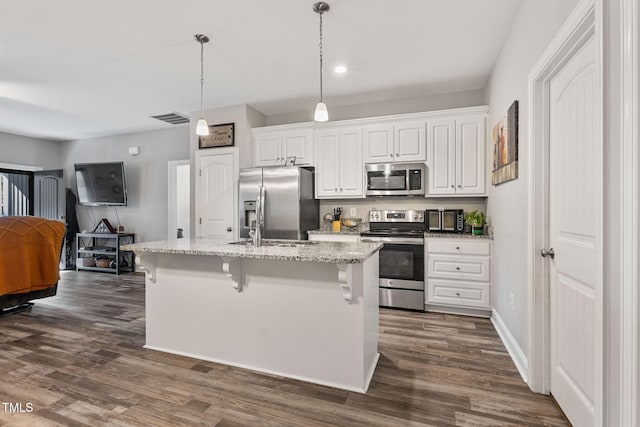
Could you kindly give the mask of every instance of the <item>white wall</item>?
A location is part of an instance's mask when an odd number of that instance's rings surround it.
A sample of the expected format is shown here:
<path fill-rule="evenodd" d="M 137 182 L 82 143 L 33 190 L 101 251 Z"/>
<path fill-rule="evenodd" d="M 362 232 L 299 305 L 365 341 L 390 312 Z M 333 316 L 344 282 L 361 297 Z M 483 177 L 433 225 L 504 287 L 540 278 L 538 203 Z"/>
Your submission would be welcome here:
<path fill-rule="evenodd" d="M 250 128 L 264 126 L 266 122 L 265 116 L 260 113 L 248 105 L 237 105 L 225 107 L 204 110 L 204 116 L 208 124 L 212 125 L 230 123 L 234 123 L 234 146 L 238 147 L 239 155 L 239 168 L 253 167 L 253 136 Z M 195 132 L 195 126 L 200 116 L 200 111 L 190 113 L 189 142 L 189 157 L 191 161 L 191 204 L 192 220 L 190 226 L 191 232 L 190 237 L 194 237 L 196 229 L 197 213 L 195 205 L 196 201 L 195 190 L 195 180 L 198 173 L 195 163 L 195 153 L 199 148 L 199 138 Z M 215 150 L 215 148 L 207 148 L 203 150 Z M 236 175 L 235 179 L 239 179 Z"/>
<path fill-rule="evenodd" d="M 62 163 L 64 167 L 67 187 L 76 189 L 73 163 L 124 161 L 128 201 L 128 206 L 117 208 L 120 224 L 125 227 L 125 231 L 135 233 L 137 241 L 166 240 L 168 224 L 168 171 L 167 162 L 171 160 L 184 160 L 189 158 L 189 126 L 179 126 L 165 130 L 141 132 L 64 142 L 63 147 Z M 80 230 L 93 230 L 100 218 L 107 218 L 112 225 L 117 226 L 118 222 L 115 207 L 98 207 L 76 206 Z M 132 146 L 140 146 L 140 154 L 136 156 L 128 155 L 128 148 Z"/>
<path fill-rule="evenodd" d="M 484 92 L 481 90 L 460 92 L 435 94 L 424 96 L 374 102 L 360 103 L 350 105 L 334 106 L 328 103 L 329 115 L 331 121 L 352 119 L 429 111 L 468 107 L 484 105 Z M 266 126 L 313 121 L 314 105 L 310 105 L 310 110 L 267 116 L 266 121 Z"/>
<path fill-rule="evenodd" d="M 64 143 L 57 141 L 50 141 L 0 132 L 0 163 L 5 163 L 22 165 L 27 166 L 41 167 L 46 170 L 49 169 L 57 169 L 61 168 L 62 162 L 62 148 Z"/>
<path fill-rule="evenodd" d="M 577 3 L 577 0 L 524 0 L 511 28 L 495 66 L 485 93 L 485 102 L 491 106 L 487 130 L 487 141 L 491 141 L 492 127 L 505 113 L 514 100 L 519 100 L 519 176 L 517 180 L 490 187 L 487 208 L 488 219 L 494 225 L 494 272 L 493 305 L 525 354 L 528 350 L 528 302 L 526 269 L 527 263 L 527 219 L 530 209 L 527 203 L 527 134 L 528 72 Z M 491 165 L 492 145 L 487 145 L 487 165 Z M 509 309 L 509 293 L 514 295 L 514 310 Z"/>

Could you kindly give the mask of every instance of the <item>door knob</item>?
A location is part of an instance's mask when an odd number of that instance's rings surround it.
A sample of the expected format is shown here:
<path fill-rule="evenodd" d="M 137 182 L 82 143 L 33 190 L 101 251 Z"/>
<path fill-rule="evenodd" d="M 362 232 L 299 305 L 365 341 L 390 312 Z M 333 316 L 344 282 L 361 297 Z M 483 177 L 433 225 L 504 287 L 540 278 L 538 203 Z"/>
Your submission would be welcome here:
<path fill-rule="evenodd" d="M 233 231 L 232 230 L 232 227 L 227 227 L 226 231 L 229 232 Z"/>
<path fill-rule="evenodd" d="M 555 257 L 555 253 L 553 248 L 551 248 L 548 250 L 542 249 L 540 253 L 543 258 L 545 258 L 548 256 L 552 259 L 556 258 Z"/>

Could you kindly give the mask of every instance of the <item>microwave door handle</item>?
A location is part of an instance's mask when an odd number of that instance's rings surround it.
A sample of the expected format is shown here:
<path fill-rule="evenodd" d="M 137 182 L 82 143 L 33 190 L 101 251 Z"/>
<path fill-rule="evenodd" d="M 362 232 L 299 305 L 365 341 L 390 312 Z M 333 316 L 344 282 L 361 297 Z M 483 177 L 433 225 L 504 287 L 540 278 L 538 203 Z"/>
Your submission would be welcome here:
<path fill-rule="evenodd" d="M 410 169 L 406 169 L 405 176 L 405 190 L 408 192 L 410 189 Z"/>
<path fill-rule="evenodd" d="M 439 212 L 439 225 L 438 229 L 439 231 L 443 231 L 444 223 L 444 212 Z"/>

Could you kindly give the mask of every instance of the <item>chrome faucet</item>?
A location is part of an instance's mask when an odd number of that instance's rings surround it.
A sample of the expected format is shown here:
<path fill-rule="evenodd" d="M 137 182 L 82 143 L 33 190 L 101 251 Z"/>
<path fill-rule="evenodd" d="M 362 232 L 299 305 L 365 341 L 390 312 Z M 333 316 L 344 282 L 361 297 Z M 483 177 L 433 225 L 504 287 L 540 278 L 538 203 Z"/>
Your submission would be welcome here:
<path fill-rule="evenodd" d="M 258 194 L 256 198 L 256 218 L 255 222 L 252 222 L 252 229 L 249 233 L 255 247 L 262 247 L 262 229 L 264 225 L 264 207 L 266 192 L 266 188 L 263 186 L 258 187 L 258 188 Z"/>

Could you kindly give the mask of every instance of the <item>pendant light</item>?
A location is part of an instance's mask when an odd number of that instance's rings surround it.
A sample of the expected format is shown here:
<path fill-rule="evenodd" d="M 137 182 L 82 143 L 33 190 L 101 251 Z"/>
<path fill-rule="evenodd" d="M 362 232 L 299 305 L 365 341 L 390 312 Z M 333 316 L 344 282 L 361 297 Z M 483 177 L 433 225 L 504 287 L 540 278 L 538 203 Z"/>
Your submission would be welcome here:
<path fill-rule="evenodd" d="M 319 45 L 320 49 L 319 57 L 320 61 L 320 100 L 316 106 L 314 116 L 314 120 L 317 122 L 324 122 L 328 121 L 328 111 L 323 99 L 323 24 L 322 15 L 330 9 L 329 5 L 325 2 L 318 2 L 313 5 L 313 11 L 319 14 L 319 29 L 320 41 Z"/>
<path fill-rule="evenodd" d="M 197 34 L 193 36 L 197 42 L 201 44 L 201 55 L 200 59 L 201 65 L 201 77 L 200 81 L 201 85 L 201 114 L 200 118 L 197 123 L 196 128 L 196 134 L 200 136 L 204 136 L 209 135 L 209 128 L 204 116 L 203 104 L 204 90 L 204 44 L 209 42 L 208 36 L 201 34 Z"/>

